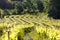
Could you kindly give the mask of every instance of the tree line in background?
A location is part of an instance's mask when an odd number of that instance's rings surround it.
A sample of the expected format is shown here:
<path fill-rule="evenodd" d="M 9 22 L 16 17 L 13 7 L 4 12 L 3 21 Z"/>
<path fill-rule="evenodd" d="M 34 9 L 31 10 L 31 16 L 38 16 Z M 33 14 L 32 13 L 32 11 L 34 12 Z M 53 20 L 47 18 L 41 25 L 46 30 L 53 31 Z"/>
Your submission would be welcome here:
<path fill-rule="evenodd" d="M 1 8 L 0 10 L 0 14 L 2 14 L 4 16 L 4 15 L 16 15 L 16 14 L 25 14 L 25 13 L 30 13 L 30 14 L 37 14 L 41 12 L 48 13 L 49 14 L 49 16 L 55 17 L 60 15 L 59 13 L 60 13 L 60 11 L 59 11 L 60 9 L 59 8 L 60 8 L 60 6 L 59 6 L 60 4 L 59 3 L 60 3 L 59 0 L 17 0 L 17 1 L 15 0 L 15 1 L 14 0 L 10 2 L 7 1 L 7 3 L 4 1 L 5 3 L 2 3 L 2 4 L 0 3 L 1 5 L 3 5 L 3 8 L 0 7 Z M 8 5 L 5 5 L 5 3 Z M 7 4 L 8 2 L 9 4 Z M 1 1 L 2 2 L 2 1 Z M 3 5 L 4 4 L 4 5 Z"/>
<path fill-rule="evenodd" d="M 60 0 L 51 0 L 51 5 L 49 13 L 49 17 L 53 17 L 55 19 L 60 19 Z"/>
<path fill-rule="evenodd" d="M 6 5 L 4 5 L 3 10 L 5 12 L 6 11 L 7 12 L 11 12 L 12 14 L 16 14 L 27 13 L 34 13 L 46 11 L 46 7 L 47 9 L 48 10 L 47 6 L 48 7 L 49 0 L 23 0 L 22 2 L 20 1 L 13 1 L 12 5 L 11 3 L 10 5 L 12 6 L 7 5 L 7 7 L 5 8 Z M 8 6 L 11 7 L 12 8 L 8 8 Z M 6 13 L 8 14 L 10 14 L 10 13 Z M 13 5 L 13 9 L 12 7 Z M 4 4 L 4 3 L 3 2 L 3 4 Z M 4 14 L 5 14 L 5 13 L 4 13 Z"/>

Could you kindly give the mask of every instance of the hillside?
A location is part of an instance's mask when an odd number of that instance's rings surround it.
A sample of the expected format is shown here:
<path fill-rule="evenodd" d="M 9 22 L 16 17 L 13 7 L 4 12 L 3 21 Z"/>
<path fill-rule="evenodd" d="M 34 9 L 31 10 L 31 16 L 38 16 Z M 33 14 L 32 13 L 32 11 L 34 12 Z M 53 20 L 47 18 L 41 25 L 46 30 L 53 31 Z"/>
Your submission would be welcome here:
<path fill-rule="evenodd" d="M 0 40 L 60 40 L 60 1 L 58 0 L 0 0 Z"/>

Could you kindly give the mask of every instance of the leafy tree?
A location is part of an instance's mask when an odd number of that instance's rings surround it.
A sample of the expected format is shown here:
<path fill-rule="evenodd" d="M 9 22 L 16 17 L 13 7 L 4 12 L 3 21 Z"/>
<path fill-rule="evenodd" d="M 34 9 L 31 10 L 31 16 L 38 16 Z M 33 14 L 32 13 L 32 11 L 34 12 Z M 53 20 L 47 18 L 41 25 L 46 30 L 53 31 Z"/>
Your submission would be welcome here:
<path fill-rule="evenodd" d="M 49 14 L 49 16 L 54 18 L 55 19 L 60 19 L 60 0 L 51 0 L 51 6 Z"/>
<path fill-rule="evenodd" d="M 0 18 L 3 18 L 4 12 L 1 8 L 0 11 Z"/>

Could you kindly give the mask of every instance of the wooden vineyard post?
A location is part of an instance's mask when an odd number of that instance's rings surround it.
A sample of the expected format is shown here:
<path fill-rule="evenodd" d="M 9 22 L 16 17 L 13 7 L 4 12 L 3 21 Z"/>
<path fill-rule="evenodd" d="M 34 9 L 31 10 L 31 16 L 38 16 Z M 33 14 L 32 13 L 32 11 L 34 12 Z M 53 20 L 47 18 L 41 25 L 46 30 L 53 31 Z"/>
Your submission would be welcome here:
<path fill-rule="evenodd" d="M 7 30 L 8 36 L 8 40 L 10 40 L 10 26 Z"/>

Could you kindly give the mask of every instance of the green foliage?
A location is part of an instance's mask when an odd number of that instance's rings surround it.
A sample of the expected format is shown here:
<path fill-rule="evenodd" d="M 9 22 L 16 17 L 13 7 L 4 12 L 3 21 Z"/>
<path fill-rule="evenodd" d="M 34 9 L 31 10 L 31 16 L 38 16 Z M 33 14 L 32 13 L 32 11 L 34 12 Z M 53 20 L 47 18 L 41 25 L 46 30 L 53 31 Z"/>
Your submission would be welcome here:
<path fill-rule="evenodd" d="M 0 27 L 0 38 L 3 34 L 3 31 Z"/>
<path fill-rule="evenodd" d="M 11 9 L 4 9 L 3 8 L 4 12 L 2 15 L 8 14 L 9 15 L 23 14 L 30 13 L 31 14 L 35 14 L 35 15 L 39 13 L 39 12 L 43 12 L 48 13 L 50 9 L 50 1 L 52 0 L 25 0 L 21 2 L 22 1 L 16 1 L 16 2 L 9 0 L 10 4 L 11 2 L 13 6 L 11 6 L 15 8 Z"/>
<path fill-rule="evenodd" d="M 30 27 L 32 28 L 29 27 L 27 28 L 25 28 L 23 29 L 25 33 L 26 34 L 31 32 L 34 31 L 34 27 Z"/>
<path fill-rule="evenodd" d="M 20 31 L 17 35 L 17 40 L 23 40 L 24 38 L 24 32 L 25 31 L 21 30 Z"/>
<path fill-rule="evenodd" d="M 3 18 L 4 12 L 4 10 L 0 9 L 0 18 Z"/>
<path fill-rule="evenodd" d="M 60 19 L 60 0 L 51 0 L 51 7 L 49 12 L 49 16 L 54 18 L 55 19 Z"/>

